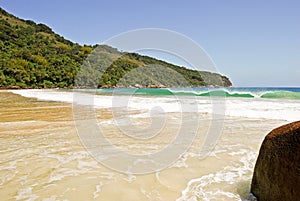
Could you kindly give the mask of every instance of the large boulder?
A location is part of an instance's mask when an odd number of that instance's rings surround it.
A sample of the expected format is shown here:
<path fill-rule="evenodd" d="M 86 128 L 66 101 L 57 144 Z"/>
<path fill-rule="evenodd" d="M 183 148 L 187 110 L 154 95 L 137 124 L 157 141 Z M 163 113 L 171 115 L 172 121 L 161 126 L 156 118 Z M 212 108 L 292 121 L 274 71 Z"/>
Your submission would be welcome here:
<path fill-rule="evenodd" d="M 300 121 L 292 123 L 288 124 L 275 129 L 266 136 L 261 147 L 254 171 L 251 188 L 251 192 L 256 196 L 259 201 L 300 201 Z"/>

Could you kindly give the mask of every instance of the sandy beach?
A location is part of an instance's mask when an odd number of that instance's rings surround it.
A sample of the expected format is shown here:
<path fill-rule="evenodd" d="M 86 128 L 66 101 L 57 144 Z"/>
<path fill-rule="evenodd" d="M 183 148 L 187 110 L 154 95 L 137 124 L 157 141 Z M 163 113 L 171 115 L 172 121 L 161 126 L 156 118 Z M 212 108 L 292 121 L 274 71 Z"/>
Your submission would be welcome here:
<path fill-rule="evenodd" d="M 198 157 L 204 135 L 209 127 L 209 121 L 203 113 L 202 124 L 198 134 L 189 150 L 180 157 L 174 164 L 159 172 L 141 175 L 128 175 L 117 172 L 104 166 L 93 159 L 86 151 L 82 145 L 76 131 L 72 111 L 72 104 L 68 103 L 49 101 L 41 101 L 34 98 L 27 98 L 3 90 L 0 95 L 1 120 L 0 125 L 0 166 L 1 172 L 0 197 L 5 200 L 81 200 L 85 199 L 92 200 L 158 200 L 191 200 L 195 199 L 206 200 L 251 200 L 249 190 L 253 168 L 258 152 L 260 144 L 267 132 L 285 122 L 281 120 L 265 120 L 245 118 L 226 117 L 222 134 L 213 152 L 203 160 Z M 123 135 L 112 120 L 123 117 L 112 115 L 112 111 L 108 109 L 97 109 L 97 119 L 107 137 L 114 146 L 118 146 L 128 153 L 151 153 L 163 148 L 172 141 L 173 135 L 178 128 L 178 113 L 167 113 L 167 123 L 162 131 L 162 135 L 147 141 L 139 141 Z M 138 125 L 146 125 L 150 122 L 148 117 L 131 118 Z M 137 109 L 132 115 L 140 115 Z"/>

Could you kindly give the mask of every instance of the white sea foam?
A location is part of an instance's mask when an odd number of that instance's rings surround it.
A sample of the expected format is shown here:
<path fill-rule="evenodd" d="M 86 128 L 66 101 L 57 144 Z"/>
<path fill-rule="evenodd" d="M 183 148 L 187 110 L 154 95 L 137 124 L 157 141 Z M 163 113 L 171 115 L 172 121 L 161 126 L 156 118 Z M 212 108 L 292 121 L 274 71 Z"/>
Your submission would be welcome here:
<path fill-rule="evenodd" d="M 30 90 L 10 90 L 10 92 L 17 94 L 18 94 L 25 97 L 36 98 L 40 100 L 57 101 L 66 102 L 70 102 L 70 104 L 73 100 L 73 94 L 68 92 L 64 92 L 55 90 L 41 90 L 34 89 Z"/>
<path fill-rule="evenodd" d="M 132 183 L 134 180 L 135 182 L 137 177 L 134 175 L 125 175 L 128 176 L 122 179 L 128 182 L 128 183 Z"/>
<path fill-rule="evenodd" d="M 240 162 L 242 165 L 238 163 L 233 165 L 226 166 L 222 170 L 215 173 L 208 174 L 198 178 L 191 179 L 188 183 L 186 188 L 182 192 L 182 196 L 177 199 L 177 201 L 193 200 L 197 200 L 200 198 L 205 201 L 216 200 L 220 194 L 223 198 L 225 196 L 233 200 L 241 200 L 240 195 L 225 191 L 221 191 L 219 187 L 214 187 L 221 185 L 234 185 L 237 181 L 244 180 L 249 180 L 249 176 L 253 168 L 254 161 L 255 161 L 255 152 L 247 150 L 249 151 L 240 158 Z M 235 154 L 242 154 L 239 151 Z"/>
<path fill-rule="evenodd" d="M 99 182 L 99 183 L 100 184 L 96 185 L 95 189 L 96 187 L 96 191 L 93 192 L 93 198 L 95 199 L 99 197 L 99 194 L 101 191 L 102 186 L 104 185 L 103 182 Z"/>
<path fill-rule="evenodd" d="M 38 196 L 32 193 L 32 187 L 25 187 L 27 188 L 22 188 L 18 190 L 18 194 L 15 197 L 16 200 L 24 200 L 33 201 L 37 199 L 38 197 Z"/>
<path fill-rule="evenodd" d="M 178 99 L 178 97 L 150 97 L 118 96 L 96 95 L 84 93 L 83 97 L 91 96 L 89 99 L 93 100 L 92 103 L 84 102 L 84 99 L 80 99 L 77 92 L 76 98 L 73 97 L 75 92 L 67 92 L 55 90 L 12 90 L 11 92 L 27 97 L 36 98 L 40 100 L 58 101 L 71 103 L 74 102 L 81 104 L 92 104 L 98 108 L 120 108 L 132 110 L 138 110 L 147 111 L 153 114 L 157 113 L 157 114 L 165 112 L 194 112 L 207 113 L 209 114 L 214 113 L 228 116 L 261 119 L 273 119 L 291 121 L 298 120 L 300 115 L 300 100 L 272 99 L 239 98 L 220 98 L 200 97 L 196 98 L 192 96 L 190 97 L 185 97 Z"/>

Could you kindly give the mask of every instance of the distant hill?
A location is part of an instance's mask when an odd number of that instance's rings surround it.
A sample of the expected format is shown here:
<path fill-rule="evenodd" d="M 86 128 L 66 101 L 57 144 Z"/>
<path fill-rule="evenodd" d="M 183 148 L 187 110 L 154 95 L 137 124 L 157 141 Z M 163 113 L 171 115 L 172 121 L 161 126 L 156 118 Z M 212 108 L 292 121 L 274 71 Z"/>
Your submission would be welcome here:
<path fill-rule="evenodd" d="M 219 74 L 202 71 L 197 71 L 178 66 L 147 56 L 140 55 L 136 53 L 126 53 L 118 51 L 117 49 L 106 45 L 82 46 L 65 39 L 61 36 L 53 32 L 51 28 L 43 24 L 37 24 L 33 21 L 20 19 L 0 8 L 0 88 L 40 88 L 63 87 L 72 88 L 77 75 L 77 82 L 80 86 L 93 87 L 110 87 L 149 86 L 184 87 L 176 76 L 178 72 L 187 83 L 186 85 L 195 87 L 212 86 L 223 86 L 227 87 L 232 85 L 228 78 Z M 87 70 L 81 70 L 81 66 L 85 66 L 85 61 L 88 57 L 89 63 L 97 62 L 96 66 Z M 170 73 L 166 72 L 161 76 L 161 66 L 166 67 L 164 71 L 170 69 Z M 155 65 L 160 67 L 153 68 L 149 68 L 148 65 Z M 100 68 L 104 65 L 110 65 L 106 68 Z M 136 74 L 129 73 L 134 71 Z M 153 76 L 149 78 L 150 73 Z M 159 68 L 159 71 L 154 70 Z"/>

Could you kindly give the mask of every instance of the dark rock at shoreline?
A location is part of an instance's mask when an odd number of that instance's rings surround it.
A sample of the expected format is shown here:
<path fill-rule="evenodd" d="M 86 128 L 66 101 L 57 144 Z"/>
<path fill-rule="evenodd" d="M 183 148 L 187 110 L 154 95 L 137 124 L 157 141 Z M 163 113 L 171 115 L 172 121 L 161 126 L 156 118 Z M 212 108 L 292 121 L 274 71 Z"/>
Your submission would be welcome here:
<path fill-rule="evenodd" d="M 275 129 L 266 136 L 262 144 L 258 158 L 255 167 L 251 188 L 251 192 L 256 196 L 259 201 L 300 201 L 300 121 L 288 124 Z"/>

